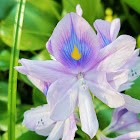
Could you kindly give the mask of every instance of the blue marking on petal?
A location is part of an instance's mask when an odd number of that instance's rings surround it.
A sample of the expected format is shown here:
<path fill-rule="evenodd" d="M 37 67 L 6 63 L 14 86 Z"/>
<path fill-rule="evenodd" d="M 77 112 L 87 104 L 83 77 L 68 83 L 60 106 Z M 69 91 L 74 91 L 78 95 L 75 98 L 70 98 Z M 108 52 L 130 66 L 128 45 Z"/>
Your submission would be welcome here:
<path fill-rule="evenodd" d="M 93 54 L 92 49 L 91 45 L 90 47 L 88 43 L 83 40 L 85 39 L 78 40 L 80 39 L 78 39 L 73 27 L 72 28 L 71 35 L 69 39 L 65 41 L 61 51 L 61 54 L 62 58 L 69 68 L 70 67 L 85 67 L 85 66 L 90 60 Z M 73 52 L 74 48 L 74 46 L 76 46 L 78 50 L 79 54 L 82 54 L 80 59 L 78 60 L 77 60 L 73 58 L 72 59 L 71 53 Z"/>
<path fill-rule="evenodd" d="M 112 42 L 106 38 L 101 32 L 100 34 L 104 42 L 103 48 L 110 44 Z"/>
<path fill-rule="evenodd" d="M 115 118 L 119 120 L 124 114 L 128 112 L 128 111 L 125 107 L 124 109 L 120 110 L 117 115 L 116 117 L 118 118 Z"/>
<path fill-rule="evenodd" d="M 45 82 L 44 85 L 43 92 L 46 97 L 47 95 L 48 89 L 50 85 L 49 83 Z"/>

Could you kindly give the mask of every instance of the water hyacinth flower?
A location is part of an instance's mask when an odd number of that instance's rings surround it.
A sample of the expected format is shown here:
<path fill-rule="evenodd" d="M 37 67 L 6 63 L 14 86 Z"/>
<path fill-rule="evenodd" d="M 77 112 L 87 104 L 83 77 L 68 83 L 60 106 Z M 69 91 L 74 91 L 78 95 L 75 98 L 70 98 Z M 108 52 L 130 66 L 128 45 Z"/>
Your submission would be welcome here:
<path fill-rule="evenodd" d="M 24 114 L 24 119 L 22 124 L 28 128 L 29 130 L 34 131 L 38 134 L 44 136 L 48 136 L 46 140 L 60 140 L 58 139 L 62 138 L 62 140 L 74 140 L 75 132 L 77 129 L 76 125 L 75 118 L 77 118 L 76 114 L 72 114 L 70 117 L 63 121 L 54 121 L 50 119 L 50 112 L 48 104 L 44 104 L 46 105 L 39 106 L 30 110 L 26 111 Z"/>
<path fill-rule="evenodd" d="M 139 119 L 137 114 L 129 111 L 125 108 L 124 107 L 120 107 L 116 109 L 115 109 L 113 114 L 112 116 L 112 120 L 110 124 L 104 131 L 106 133 L 114 132 L 118 134 L 123 134 L 134 131 L 140 131 L 140 119 Z"/>
<path fill-rule="evenodd" d="M 103 51 L 105 47 L 115 40 L 116 40 L 118 34 L 120 29 L 120 19 L 116 18 L 111 22 L 104 20 L 99 19 L 94 22 L 94 26 L 97 31 L 97 33 L 98 39 L 100 43 L 101 51 Z M 126 69 L 130 70 L 129 71 L 128 78 L 129 79 L 125 81 L 124 84 L 121 84 L 115 88 L 119 89 L 117 90 L 119 91 L 123 91 L 130 88 L 133 83 L 132 81 L 133 81 L 139 77 L 140 73 L 140 57 L 138 57 L 139 53 L 139 49 L 138 49 L 134 51 L 132 56 L 131 57 L 119 70 L 120 71 Z M 120 76 L 120 81 L 124 81 L 124 76 Z M 127 75 L 126 73 L 125 77 Z M 109 73 L 108 76 L 109 78 Z"/>
<path fill-rule="evenodd" d="M 112 120 L 109 126 L 102 131 L 104 132 L 100 132 L 100 130 L 97 134 L 97 138 L 98 136 L 99 140 L 126 140 L 139 139 L 140 137 L 140 119 L 139 119 L 137 114 L 129 111 L 125 108 L 124 107 L 120 107 L 116 109 L 115 108 L 112 118 Z M 117 135 L 121 135 L 115 138 L 109 138 L 105 136 L 105 134 L 107 135 L 108 134 L 113 132 L 117 134 Z"/>
<path fill-rule="evenodd" d="M 123 69 L 129 69 L 128 78 L 128 80 L 123 84 L 119 87 L 119 91 L 123 91 L 127 89 L 130 89 L 132 84 L 135 84 L 132 82 L 140 76 L 140 60 L 139 53 L 139 49 L 136 49 L 133 54 L 129 61 L 124 65 L 120 68 Z"/>
<path fill-rule="evenodd" d="M 97 32 L 98 40 L 100 40 L 100 47 L 103 48 L 110 44 L 111 42 L 115 41 L 119 32 L 120 28 L 120 19 L 117 18 L 115 19 L 111 22 L 104 20 L 99 19 L 95 20 L 94 24 L 93 24 Z"/>
<path fill-rule="evenodd" d="M 139 49 L 138 49 L 136 50 L 135 50 L 130 58 L 127 62 L 118 69 L 115 71 L 111 72 L 107 72 L 107 80 L 110 85 L 115 89 L 120 92 L 130 88 L 133 83 L 133 81 L 139 77 L 140 73 L 140 57 L 138 56 L 139 54 Z M 97 31 L 98 41 L 99 39 L 101 49 L 101 53 L 104 52 L 104 51 L 108 45 L 116 40 L 117 40 L 117 36 L 120 29 L 120 21 L 117 17 L 117 19 L 115 19 L 110 23 L 109 21 L 101 20 L 102 19 L 97 20 L 94 22 L 94 26 Z M 130 96 L 122 94 L 124 98 L 125 102 L 125 108 L 136 113 L 139 113 L 140 111 L 140 107 L 139 109 L 140 103 L 140 101 L 136 99 L 130 97 Z M 125 57 L 125 54 L 124 55 Z"/>
<path fill-rule="evenodd" d="M 45 88 L 45 84 L 47 88 L 41 89 L 43 91 L 47 91 L 47 100 L 50 107 L 50 119 L 57 121 L 64 120 L 71 116 L 74 111 L 76 105 L 79 107 L 79 111 L 82 128 L 83 131 L 93 138 L 96 133 L 98 129 L 98 123 L 93 104 L 91 96 L 89 90 L 99 99 L 113 109 L 124 105 L 125 103 L 123 96 L 115 89 L 111 87 L 107 80 L 106 73 L 109 72 L 113 72 L 117 70 L 125 64 L 129 60 L 133 53 L 136 44 L 135 39 L 130 36 L 126 35 L 122 35 L 115 40 L 111 43 L 100 53 L 100 43 L 96 34 L 92 28 L 87 21 L 80 16 L 75 13 L 69 13 L 61 19 L 61 20 L 57 25 L 52 34 L 52 35 L 46 45 L 47 49 L 53 55 L 56 60 L 43 61 L 39 61 L 23 59 L 22 58 L 19 62 L 23 65 L 15 67 L 18 71 L 30 77 L 37 79 L 42 82 Z"/>

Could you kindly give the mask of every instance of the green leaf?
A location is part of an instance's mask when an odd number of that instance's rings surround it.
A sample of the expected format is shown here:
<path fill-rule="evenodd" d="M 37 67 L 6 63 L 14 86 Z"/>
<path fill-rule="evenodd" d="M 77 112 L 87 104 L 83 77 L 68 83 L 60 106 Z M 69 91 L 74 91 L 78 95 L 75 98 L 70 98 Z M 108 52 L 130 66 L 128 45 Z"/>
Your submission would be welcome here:
<path fill-rule="evenodd" d="M 8 112 L 7 108 L 8 98 L 8 84 L 4 82 L 0 82 L 0 130 L 5 131 L 7 131 L 8 127 Z M 20 102 L 19 94 L 17 97 L 17 103 L 20 104 L 21 100 Z"/>
<path fill-rule="evenodd" d="M 132 28 L 135 32 L 135 33 L 139 34 L 140 30 L 139 21 L 137 15 L 135 14 L 131 15 L 133 14 L 130 14 L 130 10 L 127 6 L 125 2 L 127 2 L 125 0 L 121 0 L 121 4 L 122 4 L 125 15 L 126 21 L 127 19 L 129 23 Z"/>
<path fill-rule="evenodd" d="M 28 130 L 25 126 L 21 125 L 16 125 L 16 140 L 31 140 L 29 139 L 38 140 L 44 140 L 45 138 L 45 137 L 37 135 L 36 133 Z M 8 132 L 4 133 L 1 139 L 2 140 L 8 140 L 8 133 L 6 133 Z"/>
<path fill-rule="evenodd" d="M 8 113 L 7 110 L 8 112 L 7 108 L 8 96 L 8 84 L 5 82 L 0 82 L 0 130 L 5 131 L 7 131 L 8 127 Z"/>
<path fill-rule="evenodd" d="M 35 106 L 37 106 L 42 105 L 47 103 L 45 95 L 38 89 L 35 87 L 33 90 L 33 102 Z"/>
<path fill-rule="evenodd" d="M 27 76 L 20 73 L 18 73 L 18 79 L 24 81 L 24 83 L 25 83 L 30 86 L 33 87 L 34 87 L 34 86 L 27 77 Z"/>
<path fill-rule="evenodd" d="M 104 18 L 104 9 L 102 4 L 100 0 L 87 0 L 89 1 L 83 0 L 73 0 L 75 1 L 67 0 L 63 0 L 62 3 L 63 1 L 64 12 L 75 12 L 76 10 L 76 5 L 79 4 L 80 4 L 83 11 L 83 17 L 92 25 L 94 24 L 92 23 L 96 20 L 94 19 L 100 18 Z"/>
<path fill-rule="evenodd" d="M 140 35 L 138 35 L 137 40 L 137 48 L 140 48 Z"/>
<path fill-rule="evenodd" d="M 82 129 L 78 127 L 78 130 L 76 132 L 80 137 L 85 138 L 87 134 L 81 130 Z"/>
<path fill-rule="evenodd" d="M 8 84 L 5 82 L 0 82 L 0 130 L 5 131 L 7 131 L 8 127 L 8 113 L 7 110 L 8 112 L 7 108 L 8 96 Z M 18 95 L 17 97 L 17 103 L 19 104 L 20 103 L 20 99 Z"/>
<path fill-rule="evenodd" d="M 33 60 L 37 60 L 41 61 L 46 60 L 51 60 L 50 55 L 50 54 L 47 50 L 47 49 L 44 50 L 40 52 L 40 53 L 36 55 L 31 58 Z"/>
<path fill-rule="evenodd" d="M 136 15 L 132 15 L 128 14 L 127 16 L 127 20 L 128 20 L 133 30 L 137 33 L 139 33 L 140 31 L 139 20 L 138 20 Z"/>
<path fill-rule="evenodd" d="M 14 5 L 16 1 L 14 0 L 0 0 L 0 20 L 4 19 L 6 16 L 10 11 Z"/>
<path fill-rule="evenodd" d="M 26 7 L 24 17 L 21 39 L 20 46 L 20 50 L 27 50 L 29 51 L 34 50 L 38 50 L 46 47 L 45 46 L 45 45 L 53 30 L 55 26 L 58 21 L 59 16 L 60 8 L 59 4 L 51 0 L 45 1 L 47 0 L 38 1 L 34 2 L 33 0 L 28 0 L 26 4 Z M 1 35 L 2 39 L 7 45 L 12 46 L 13 40 L 12 33 L 13 35 L 13 29 L 15 22 L 14 18 L 16 13 L 16 8 L 17 10 L 16 4 L 10 12 L 6 19 L 2 22 L 1 27 Z M 41 8 L 40 4 L 43 5 Z"/>
<path fill-rule="evenodd" d="M 44 12 L 50 14 L 48 15 L 52 15 L 53 14 L 57 19 L 58 20 L 62 19 L 61 18 L 60 16 L 61 10 L 61 6 L 54 0 L 46 0 L 48 1 L 44 0 L 34 2 L 34 0 L 27 0 L 38 9 L 40 9 L 37 11 L 42 10 Z M 48 16 L 47 14 L 46 17 Z"/>
<path fill-rule="evenodd" d="M 5 82 L 0 82 L 0 101 L 5 102 L 7 103 L 8 101 L 8 84 Z"/>
<path fill-rule="evenodd" d="M 138 0 L 124 0 L 124 2 L 132 8 L 134 9 L 132 10 L 134 10 L 140 14 L 140 1 Z"/>
<path fill-rule="evenodd" d="M 17 71 L 13 67 L 18 65 L 19 54 L 19 50 L 21 34 L 22 30 L 21 31 L 22 26 L 24 13 L 25 5 L 25 0 L 20 0 L 18 3 L 16 14 L 18 16 L 14 17 L 15 23 L 15 29 L 13 33 L 14 33 L 12 37 L 14 38 L 14 42 L 13 40 L 12 45 L 13 46 L 11 50 L 12 50 L 11 54 L 10 63 L 9 78 L 8 95 L 8 139 L 11 140 L 15 140 L 15 124 L 16 108 L 16 101 L 17 85 Z"/>
<path fill-rule="evenodd" d="M 7 131 L 8 127 L 8 116 L 7 107 L 7 103 L 5 102 L 0 101 L 0 130 L 5 131 Z"/>
<path fill-rule="evenodd" d="M 3 102 L 7 103 L 8 101 L 8 83 L 4 82 L 0 82 L 0 101 Z M 20 102 L 20 98 L 18 94 L 17 93 L 17 97 L 16 101 L 17 99 L 17 104 L 20 104 L 21 100 Z"/>
<path fill-rule="evenodd" d="M 96 98 L 94 98 L 94 101 L 95 109 L 99 123 L 99 126 L 101 130 L 102 130 L 107 127 L 110 123 L 112 118 L 112 113 L 113 109 L 110 108 L 106 105 Z"/>
<path fill-rule="evenodd" d="M 21 105 L 17 105 L 16 112 L 16 123 L 21 123 L 23 120 L 23 116 L 24 112 L 31 109 L 31 108 L 35 108 L 34 107 L 33 105 L 19 104 Z"/>
<path fill-rule="evenodd" d="M 4 50 L 0 52 L 0 70 L 3 70 L 4 71 L 9 69 L 10 61 L 10 52 L 8 50 Z"/>
<path fill-rule="evenodd" d="M 132 97 L 136 99 L 139 99 L 140 101 L 140 77 L 138 78 L 134 81 L 134 83 L 131 87 L 131 89 L 126 90 L 125 93 L 126 94 L 131 96 Z"/>
<path fill-rule="evenodd" d="M 0 51 L 4 51 L 3 50 L 6 45 L 5 44 L 1 39 L 1 28 L 0 30 Z M 1 22 L 0 24 L 0 29 L 1 27 Z"/>

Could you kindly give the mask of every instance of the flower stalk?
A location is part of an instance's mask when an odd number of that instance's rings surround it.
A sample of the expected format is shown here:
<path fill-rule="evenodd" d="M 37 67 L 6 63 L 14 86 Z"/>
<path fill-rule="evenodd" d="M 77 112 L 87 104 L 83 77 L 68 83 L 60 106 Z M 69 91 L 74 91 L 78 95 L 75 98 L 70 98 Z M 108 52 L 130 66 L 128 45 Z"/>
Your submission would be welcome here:
<path fill-rule="evenodd" d="M 8 96 L 8 114 L 9 118 L 8 125 L 8 140 L 15 140 L 15 124 L 16 108 L 16 100 L 17 84 L 17 71 L 13 67 L 18 65 L 19 53 L 20 40 L 21 36 L 23 20 L 25 5 L 25 1 L 27 0 L 21 0 L 17 2 L 17 11 L 15 19 L 14 37 L 13 46 L 11 50 L 10 68 L 9 73 L 9 79 Z"/>

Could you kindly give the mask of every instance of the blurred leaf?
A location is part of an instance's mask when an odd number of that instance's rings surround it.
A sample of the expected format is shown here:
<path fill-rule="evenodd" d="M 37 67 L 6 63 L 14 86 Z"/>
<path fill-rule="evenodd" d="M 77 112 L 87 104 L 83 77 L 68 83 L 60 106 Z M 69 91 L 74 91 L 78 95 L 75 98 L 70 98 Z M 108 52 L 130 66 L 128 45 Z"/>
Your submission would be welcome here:
<path fill-rule="evenodd" d="M 60 16 L 61 8 L 59 4 L 54 0 L 42 0 L 34 2 L 34 0 L 26 0 L 28 1 L 38 9 L 39 12 L 40 8 L 43 12 L 47 12 L 48 14 L 52 15 L 52 12 L 54 16 L 55 14 L 55 16 L 59 21 L 61 17 Z"/>
<path fill-rule="evenodd" d="M 82 138 L 77 138 L 77 140 L 79 139 L 80 140 L 91 140 L 89 136 L 84 132 L 82 131 L 80 127 L 77 128 L 79 129 L 75 132 Z M 75 139 L 74 138 L 74 140 L 75 140 Z"/>
<path fill-rule="evenodd" d="M 35 106 L 37 106 L 42 105 L 47 103 L 45 95 L 38 89 L 35 87 L 33 90 L 33 102 Z"/>
<path fill-rule="evenodd" d="M 38 135 L 34 132 L 27 130 L 29 129 L 22 125 L 16 125 L 16 140 L 26 140 L 24 139 L 29 140 L 29 139 L 38 140 L 43 140 L 46 138 Z M 1 139 L 2 140 L 8 140 L 8 135 L 7 134 L 9 133 L 5 132 L 7 133 L 4 133 Z"/>
<path fill-rule="evenodd" d="M 79 4 L 80 4 L 83 11 L 83 17 L 92 25 L 94 24 L 92 23 L 96 20 L 94 19 L 100 18 L 104 18 L 104 9 L 102 4 L 100 0 L 76 0 L 70 1 L 72 0 L 65 0 L 61 1 L 63 2 L 64 11 L 69 12 L 67 13 L 71 12 L 75 12 L 76 10 L 76 5 Z"/>
<path fill-rule="evenodd" d="M 137 48 L 140 48 L 140 35 L 138 35 L 137 40 Z"/>
<path fill-rule="evenodd" d="M 5 44 L 1 39 L 1 28 L 0 31 L 0 51 L 2 51 L 6 45 Z M 1 26 L 0 25 L 0 27 L 1 27 Z"/>
<path fill-rule="evenodd" d="M 83 138 L 85 138 L 87 134 L 82 131 L 80 127 L 78 127 L 78 131 L 77 129 L 76 133 Z"/>
<path fill-rule="evenodd" d="M 8 118 L 7 107 L 7 103 L 5 102 L 0 101 L 0 130 L 5 131 L 7 131 L 8 127 Z"/>
<path fill-rule="evenodd" d="M 55 1 L 49 0 L 43 0 L 34 2 L 33 0 L 28 0 L 26 4 L 25 13 L 24 15 L 23 28 L 21 39 L 20 48 L 22 50 L 30 50 L 28 51 L 34 50 L 38 50 L 46 47 L 45 46 L 45 45 L 53 30 L 55 26 L 58 21 L 60 9 L 59 3 L 58 5 Z M 16 4 L 10 12 L 6 19 L 2 22 L 1 27 L 1 35 L 2 39 L 7 45 L 12 46 L 13 38 L 13 33 L 15 21 L 14 19 L 16 12 Z M 41 8 L 40 4 L 43 5 Z"/>
<path fill-rule="evenodd" d="M 7 103 L 8 101 L 8 83 L 4 82 L 0 82 L 0 101 Z M 21 100 L 20 102 L 20 98 L 18 94 L 17 95 L 17 104 L 20 104 Z"/>
<path fill-rule="evenodd" d="M 124 2 L 132 8 L 134 9 L 132 10 L 134 10 L 140 14 L 140 1 L 138 0 L 124 0 Z"/>
<path fill-rule="evenodd" d="M 0 70 L 3 70 L 4 71 L 9 69 L 10 61 L 10 52 L 8 50 L 4 50 L 0 52 Z"/>
<path fill-rule="evenodd" d="M 8 84 L 5 82 L 0 82 L 0 130 L 7 131 L 8 127 L 8 118 L 7 109 L 8 95 Z"/>
<path fill-rule="evenodd" d="M 27 76 L 20 73 L 18 73 L 18 79 L 23 81 L 28 85 L 32 87 L 33 87 L 33 85 L 27 77 Z"/>
<path fill-rule="evenodd" d="M 126 90 L 125 93 L 126 94 L 131 96 L 132 97 L 136 99 L 139 99 L 140 101 L 140 77 L 138 78 L 134 81 L 134 83 L 131 87 L 131 89 Z"/>
<path fill-rule="evenodd" d="M 108 134 L 107 137 L 112 138 L 114 138 L 118 136 L 115 132 L 112 132 Z"/>
<path fill-rule="evenodd" d="M 132 15 L 128 14 L 127 18 L 133 30 L 137 33 L 139 33 L 140 31 L 139 21 L 135 15 Z"/>
<path fill-rule="evenodd" d="M 132 14 L 134 15 L 130 14 L 130 13 L 128 8 L 125 3 L 125 0 L 121 0 L 121 4 L 122 4 L 125 15 L 126 21 L 127 19 L 132 28 L 135 32 L 136 33 L 138 33 L 139 35 L 140 30 L 139 21 L 136 15 L 137 14 Z"/>
<path fill-rule="evenodd" d="M 8 125 L 8 118 L 7 109 L 8 95 L 8 84 L 5 82 L 0 82 L 0 130 L 7 131 Z M 18 95 L 17 98 L 17 104 L 20 104 L 20 99 Z"/>
<path fill-rule="evenodd" d="M 93 100 L 95 107 L 95 109 L 99 123 L 100 129 L 102 130 L 107 127 L 110 123 L 112 118 L 112 113 L 113 109 L 110 108 L 106 105 L 96 98 L 94 98 L 94 102 Z"/>
<path fill-rule="evenodd" d="M 0 101 L 5 102 L 7 103 L 8 101 L 8 84 L 5 82 L 0 82 Z"/>
<path fill-rule="evenodd" d="M 44 50 L 40 52 L 40 53 L 36 55 L 31 58 L 33 60 L 37 60 L 41 61 L 46 60 L 51 60 L 50 55 L 50 54 L 47 50 L 47 49 Z"/>
<path fill-rule="evenodd" d="M 35 106 L 23 104 L 19 104 L 21 105 L 17 105 L 16 112 L 17 113 L 16 117 L 16 121 L 17 123 L 21 123 L 23 120 L 23 115 L 25 111 L 29 110 Z"/>
<path fill-rule="evenodd" d="M 0 0 L 0 20 L 4 19 L 6 16 L 7 14 L 8 16 L 8 14 L 14 5 L 16 1 L 17 0 Z"/>

